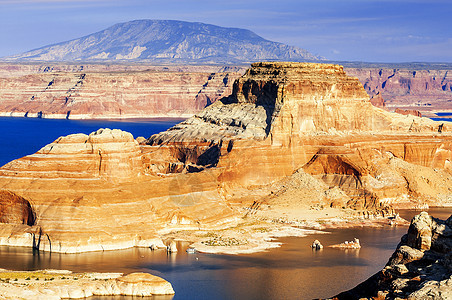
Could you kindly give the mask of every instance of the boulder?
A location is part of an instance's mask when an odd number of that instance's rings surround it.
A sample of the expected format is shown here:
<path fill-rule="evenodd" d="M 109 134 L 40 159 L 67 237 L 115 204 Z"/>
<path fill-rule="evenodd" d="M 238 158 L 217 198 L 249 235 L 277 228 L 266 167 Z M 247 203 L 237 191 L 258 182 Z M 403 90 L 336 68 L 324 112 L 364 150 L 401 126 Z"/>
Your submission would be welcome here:
<path fill-rule="evenodd" d="M 433 218 L 423 211 L 412 219 L 408 233 L 402 238 L 401 242 L 383 270 L 374 275 L 351 290 L 342 293 L 332 298 L 333 299 L 450 299 L 452 295 L 452 276 L 451 253 L 450 249 L 440 245 L 445 244 L 449 245 L 452 240 L 452 235 L 447 234 L 451 228 L 449 222 L 450 218 L 446 221 Z M 432 240 L 431 247 L 427 247 Z M 435 228 L 442 228 L 436 231 Z M 439 244 L 434 247 L 434 243 Z"/>
<path fill-rule="evenodd" d="M 312 249 L 317 250 L 323 249 L 323 245 L 319 242 L 321 241 L 315 240 L 311 246 Z"/>

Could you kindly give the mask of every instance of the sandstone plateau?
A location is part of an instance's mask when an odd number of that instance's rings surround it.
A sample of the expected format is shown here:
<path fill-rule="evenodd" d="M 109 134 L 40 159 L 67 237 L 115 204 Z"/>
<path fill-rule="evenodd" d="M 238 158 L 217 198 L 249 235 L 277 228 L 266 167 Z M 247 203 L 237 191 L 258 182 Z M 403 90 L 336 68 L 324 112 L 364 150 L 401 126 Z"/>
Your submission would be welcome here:
<path fill-rule="evenodd" d="M 381 67 L 365 67 L 361 68 L 351 67 L 346 69 L 348 75 L 357 77 L 363 85 L 366 91 L 370 96 L 374 96 L 378 94 L 384 99 L 386 108 L 392 111 L 398 108 L 404 110 L 417 110 L 429 116 L 435 116 L 433 112 L 439 112 L 443 111 L 452 112 L 452 74 L 450 68 L 445 66 L 425 66 L 421 68 L 415 65 L 410 67 L 405 66 Z"/>
<path fill-rule="evenodd" d="M 222 97 L 230 94 L 234 80 L 241 75 L 241 68 L 181 66 L 157 67 L 141 65 L 62 65 L 56 64 L 48 66 L 38 65 L 18 65 L 2 64 L 0 68 L 0 116 L 80 119 L 107 118 L 183 117 L 191 116 Z"/>
<path fill-rule="evenodd" d="M 130 133 L 117 130 L 101 129 L 88 135 L 76 134 L 62 137 L 33 154 L 11 162 L 0 168 L 0 212 L 8 211 L 8 218 L 0 216 L 0 245 L 31 246 L 48 251 L 73 252 L 116 249 L 137 246 L 165 246 L 162 237 L 172 231 L 188 230 L 197 231 L 221 229 L 239 225 L 253 217 L 269 224 L 287 223 L 283 217 L 290 215 L 302 222 L 305 216 L 295 213 L 302 210 L 313 216 L 320 210 L 346 211 L 353 217 L 392 214 L 394 207 L 452 206 L 452 123 L 388 112 L 372 105 L 367 94 L 357 78 L 348 77 L 340 65 L 301 63 L 256 63 L 233 83 L 232 94 L 217 101 L 194 116 L 164 132 L 136 141 Z M 254 243 L 218 237 L 219 245 L 239 244 L 246 248 L 255 247 Z M 203 252 L 218 245 L 205 240 Z"/>
<path fill-rule="evenodd" d="M 383 269 L 353 289 L 342 293 L 332 299 L 452 299 L 452 215 L 446 220 L 442 220 L 431 217 L 425 211 L 413 218 L 407 234 L 403 236 L 396 250 Z"/>
<path fill-rule="evenodd" d="M 116 118 L 189 117 L 199 112 L 206 106 L 231 93 L 233 81 L 244 73 L 246 68 L 242 66 L 176 65 L 118 64 L 22 63 L 0 63 L 0 116 L 83 119 L 84 118 Z M 384 66 L 380 67 L 370 66 L 361 67 L 351 66 L 344 68 L 347 74 L 358 78 L 364 86 L 367 93 L 372 97 L 371 101 L 375 106 L 402 113 L 421 114 L 430 117 L 436 117 L 435 112 L 452 112 L 452 96 L 450 70 L 445 66 L 426 66 L 421 68 L 416 66 Z"/>

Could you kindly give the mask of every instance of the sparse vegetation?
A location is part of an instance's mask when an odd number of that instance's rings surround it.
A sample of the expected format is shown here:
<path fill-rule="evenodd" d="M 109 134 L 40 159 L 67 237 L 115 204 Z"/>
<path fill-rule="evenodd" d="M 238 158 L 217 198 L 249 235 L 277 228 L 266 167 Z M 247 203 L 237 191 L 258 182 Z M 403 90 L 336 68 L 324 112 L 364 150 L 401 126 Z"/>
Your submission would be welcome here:
<path fill-rule="evenodd" d="M 241 240 L 234 238 L 216 236 L 206 241 L 202 241 L 203 244 L 209 246 L 236 246 L 249 244 L 247 240 Z"/>

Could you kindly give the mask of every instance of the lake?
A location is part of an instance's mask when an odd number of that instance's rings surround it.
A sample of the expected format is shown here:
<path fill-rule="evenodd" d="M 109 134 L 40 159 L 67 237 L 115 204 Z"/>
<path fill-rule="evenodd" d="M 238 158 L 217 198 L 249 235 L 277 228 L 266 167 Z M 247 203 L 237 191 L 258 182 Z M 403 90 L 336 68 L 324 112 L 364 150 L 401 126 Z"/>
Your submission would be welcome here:
<path fill-rule="evenodd" d="M 142 136 L 147 138 L 153 134 L 164 131 L 183 120 L 181 119 L 146 119 L 124 120 L 77 120 L 55 119 L 23 118 L 0 117 L 0 130 L 2 137 L 0 140 L 0 166 L 10 161 L 36 152 L 44 146 L 52 142 L 61 136 L 77 133 L 83 133 L 88 134 L 100 128 L 121 129 L 132 133 L 134 137 Z"/>
<path fill-rule="evenodd" d="M 0 268 L 19 270 L 33 270 L 49 268 L 70 270 L 84 272 L 94 271 L 107 272 L 148 272 L 162 277 L 171 282 L 176 293 L 174 297 L 166 296 L 155 298 L 163 300 L 196 299 L 309 299 L 330 297 L 340 292 L 351 288 L 383 268 L 399 242 L 402 235 L 406 233 L 407 227 L 393 227 L 387 226 L 380 228 L 329 229 L 328 233 L 311 235 L 306 237 L 289 237 L 278 239 L 283 243 L 282 247 L 259 253 L 243 255 L 188 254 L 184 251 L 189 244 L 185 242 L 178 242 L 179 253 L 167 254 L 165 250 L 152 251 L 147 248 L 135 248 L 122 250 L 73 254 L 45 253 L 37 254 L 26 248 L 18 247 L 0 247 Z M 360 250 L 340 250 L 327 247 L 320 251 L 314 251 L 309 247 L 316 238 L 325 246 L 353 239 L 355 237 L 359 238 L 362 246 Z M 442 218 L 448 217 L 451 213 L 450 209 L 432 209 L 432 215 Z M 135 299 L 135 297 L 93 297 L 89 300 L 104 300 Z M 401 211 L 401 216 L 412 217 L 420 211 Z"/>
<path fill-rule="evenodd" d="M 162 277 L 171 282 L 176 293 L 174 297 L 168 296 L 154 297 L 149 299 L 173 300 L 186 299 L 308 299 L 329 297 L 353 287 L 381 269 L 385 264 L 408 227 L 387 227 L 380 228 L 361 228 L 328 230 L 327 234 L 319 234 L 298 238 L 293 237 L 281 238 L 282 247 L 256 254 L 240 255 L 188 254 L 184 251 L 189 244 L 185 242 L 178 242 L 179 252 L 169 255 L 163 250 L 152 251 L 147 248 L 135 248 L 123 250 L 75 254 L 35 253 L 28 248 L 16 247 L 0 247 L 0 268 L 19 270 L 32 270 L 49 268 L 58 269 L 67 269 L 77 272 L 148 272 Z M 62 135 L 81 132 L 87 134 L 102 127 L 124 129 L 136 136 L 148 137 L 154 133 L 165 130 L 181 120 L 170 119 L 121 121 L 113 120 L 79 121 L 18 118 L 0 118 L 0 128 L 4 137 L 0 142 L 0 165 L 14 159 L 34 152 Z M 362 248 L 358 250 L 341 250 L 326 248 L 320 251 L 312 251 L 310 246 L 315 238 L 319 240 L 326 246 L 355 238 L 360 238 Z M 431 210 L 434 215 L 443 218 L 450 215 L 450 209 Z M 91 297 L 90 300 L 101 300 L 138 299 L 130 297 Z M 418 212 L 414 211 L 403 211 L 400 215 L 410 218 Z"/>

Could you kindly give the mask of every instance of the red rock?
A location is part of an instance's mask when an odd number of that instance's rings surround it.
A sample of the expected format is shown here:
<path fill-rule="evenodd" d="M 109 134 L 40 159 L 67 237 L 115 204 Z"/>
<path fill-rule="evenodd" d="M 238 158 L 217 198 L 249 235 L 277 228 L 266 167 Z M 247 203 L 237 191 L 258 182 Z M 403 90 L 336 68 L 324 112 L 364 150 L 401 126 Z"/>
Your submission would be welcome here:
<path fill-rule="evenodd" d="M 372 96 L 370 100 L 371 104 L 375 106 L 376 107 L 383 108 L 384 110 L 385 106 L 385 101 L 379 92 L 376 92 L 378 93 L 373 96 Z"/>
<path fill-rule="evenodd" d="M 392 113 L 373 107 L 363 87 L 356 78 L 347 76 L 341 66 L 303 63 L 256 63 L 239 79 L 234 82 L 232 94 L 165 132 L 154 135 L 139 144 L 127 132 L 103 130 L 89 135 L 73 135 L 61 138 L 32 155 L 14 161 L 0 168 L 0 189 L 11 191 L 29 201 L 39 217 L 35 226 L 26 229 L 48 235 L 53 251 L 66 252 L 113 249 L 152 244 L 159 235 L 172 230 L 191 229 L 214 229 L 232 225 L 242 219 L 244 209 L 255 201 L 260 204 L 270 197 L 275 204 L 284 197 L 291 198 L 293 205 L 308 205 L 313 202 L 324 205 L 343 205 L 359 212 L 389 213 L 393 206 L 411 207 L 419 205 L 451 205 L 452 128 L 449 124 L 442 125 L 442 132 L 437 132 L 440 124 L 429 119 Z M 28 245 L 24 228 L 0 227 L 0 237 L 9 236 L 1 242 L 13 245 Z M 41 249 L 50 250 L 50 243 L 41 240 Z M 317 188 L 300 188 L 302 182 L 309 183 Z M 274 198 L 269 196 L 273 184 L 275 188 Z"/>
<path fill-rule="evenodd" d="M 405 110 L 397 108 L 396 107 L 395 112 L 403 115 L 411 115 L 419 117 L 422 117 L 421 111 L 420 113 L 418 110 Z"/>
<path fill-rule="evenodd" d="M 352 76 L 356 76 L 363 85 L 367 93 L 372 96 L 379 94 L 385 99 L 386 108 L 403 108 L 426 111 L 442 111 L 450 109 L 450 103 L 452 100 L 452 89 L 451 91 L 452 78 L 450 70 L 435 68 L 420 70 L 405 68 L 379 68 L 368 67 L 364 68 L 346 68 L 347 73 Z"/>
<path fill-rule="evenodd" d="M 16 116 L 81 119 L 86 118 L 126 118 L 149 117 L 186 117 L 198 112 L 218 99 L 230 93 L 234 79 L 241 75 L 237 72 L 221 72 L 217 66 L 216 71 L 211 67 L 187 67 L 160 69 L 153 67 L 137 66 L 131 71 L 133 67 L 117 65 L 109 66 L 98 66 L 94 65 L 82 66 L 60 65 L 49 67 L 45 67 L 37 65 L 0 65 L 0 116 Z"/>

